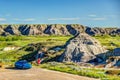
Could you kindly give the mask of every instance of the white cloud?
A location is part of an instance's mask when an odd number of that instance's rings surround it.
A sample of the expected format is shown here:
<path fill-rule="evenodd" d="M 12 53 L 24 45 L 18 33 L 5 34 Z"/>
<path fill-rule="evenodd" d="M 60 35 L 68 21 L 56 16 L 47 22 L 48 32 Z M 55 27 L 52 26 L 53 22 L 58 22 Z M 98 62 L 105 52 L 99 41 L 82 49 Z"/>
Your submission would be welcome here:
<path fill-rule="evenodd" d="M 22 19 L 15 18 L 12 20 L 19 21 Z"/>
<path fill-rule="evenodd" d="M 96 17 L 98 15 L 93 14 L 91 14 L 87 16 L 91 17 Z"/>
<path fill-rule="evenodd" d="M 81 18 L 60 18 L 60 20 L 79 20 Z"/>
<path fill-rule="evenodd" d="M 47 19 L 50 20 L 59 20 L 56 18 L 49 18 L 51 19 Z"/>
<path fill-rule="evenodd" d="M 6 18 L 0 18 L 0 21 L 6 21 Z"/>
<path fill-rule="evenodd" d="M 106 20 L 108 19 L 103 17 L 99 17 L 97 18 L 93 18 L 91 19 L 97 21 L 100 20 Z"/>
<path fill-rule="evenodd" d="M 24 21 L 35 21 L 35 19 L 33 18 L 28 18 L 26 19 L 22 20 Z"/>
<path fill-rule="evenodd" d="M 81 18 L 49 18 L 51 19 L 47 19 L 50 20 L 79 20 Z"/>
<path fill-rule="evenodd" d="M 18 21 L 27 21 L 25 22 L 29 21 L 27 22 L 31 21 L 33 21 L 37 20 L 33 18 L 21 19 L 17 18 L 13 18 L 13 20 Z"/>

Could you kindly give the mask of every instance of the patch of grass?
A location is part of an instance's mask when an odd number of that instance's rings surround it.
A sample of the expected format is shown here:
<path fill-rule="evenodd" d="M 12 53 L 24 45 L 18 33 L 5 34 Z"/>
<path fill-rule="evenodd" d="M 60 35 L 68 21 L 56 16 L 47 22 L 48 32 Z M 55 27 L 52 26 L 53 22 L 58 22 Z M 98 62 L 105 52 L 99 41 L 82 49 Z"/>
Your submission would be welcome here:
<path fill-rule="evenodd" d="M 13 35 L 15 36 L 9 36 L 3 37 L 5 36 L 0 36 L 0 41 L 14 41 L 21 40 L 25 38 L 25 36 L 19 36 Z"/>
<path fill-rule="evenodd" d="M 0 41 L 1 45 L 0 43 L 0 48 L 3 48 L 7 46 L 18 46 L 22 47 L 28 44 L 35 43 L 40 43 L 38 42 L 45 43 L 46 43 L 46 46 L 51 47 L 49 46 L 53 47 L 51 46 L 57 46 L 58 44 L 58 46 L 63 44 L 71 37 L 73 36 L 58 36 L 52 35 L 50 36 L 8 36 L 6 37 L 0 36 Z"/>
<path fill-rule="evenodd" d="M 104 47 L 105 45 L 108 50 L 113 50 L 115 48 L 120 47 L 120 36 L 118 35 L 114 36 L 106 35 L 100 36 L 102 35 L 98 35 L 96 36 L 92 36 L 99 41 L 100 41 L 100 42 Z"/>
<path fill-rule="evenodd" d="M 83 68 L 79 66 L 75 65 L 70 64 L 72 63 L 68 64 L 67 62 L 67 64 L 54 62 L 48 62 L 50 63 L 41 64 L 40 67 L 43 68 L 44 68 L 57 71 L 64 72 L 77 75 L 90 77 L 94 78 L 98 78 L 102 80 L 120 80 L 120 77 L 115 75 L 107 75 L 105 70 L 100 69 L 88 68 Z"/>

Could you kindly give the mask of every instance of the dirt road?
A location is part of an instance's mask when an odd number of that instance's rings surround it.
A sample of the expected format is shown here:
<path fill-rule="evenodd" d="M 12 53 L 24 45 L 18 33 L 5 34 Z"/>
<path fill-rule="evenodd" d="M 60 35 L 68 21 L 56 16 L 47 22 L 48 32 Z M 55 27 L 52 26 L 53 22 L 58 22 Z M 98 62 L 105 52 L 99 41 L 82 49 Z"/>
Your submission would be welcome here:
<path fill-rule="evenodd" d="M 8 69 L 0 69 L 0 80 L 97 80 L 97 79 L 85 77 L 81 76 L 75 75 L 70 74 L 61 72 L 54 71 L 38 68 L 31 68 L 33 69 L 26 70 L 22 70 Z"/>

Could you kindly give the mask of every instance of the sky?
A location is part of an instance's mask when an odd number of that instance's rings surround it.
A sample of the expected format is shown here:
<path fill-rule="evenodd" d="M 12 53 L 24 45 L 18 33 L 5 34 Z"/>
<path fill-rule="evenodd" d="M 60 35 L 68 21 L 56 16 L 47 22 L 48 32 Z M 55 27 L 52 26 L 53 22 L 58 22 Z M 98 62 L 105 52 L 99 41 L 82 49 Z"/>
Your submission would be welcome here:
<path fill-rule="evenodd" d="M 0 0 L 0 24 L 81 24 L 86 26 L 97 27 L 120 27 L 120 9 L 119 11 L 120 0 Z"/>

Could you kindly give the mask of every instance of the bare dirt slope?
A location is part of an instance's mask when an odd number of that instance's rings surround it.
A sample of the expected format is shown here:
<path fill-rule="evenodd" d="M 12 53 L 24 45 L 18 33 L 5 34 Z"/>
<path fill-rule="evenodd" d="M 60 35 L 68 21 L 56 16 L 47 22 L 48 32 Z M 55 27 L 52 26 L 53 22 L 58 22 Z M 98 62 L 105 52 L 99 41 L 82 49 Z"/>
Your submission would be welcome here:
<path fill-rule="evenodd" d="M 85 77 L 76 75 L 69 74 L 55 71 L 48 70 L 39 68 L 31 68 L 33 69 L 26 70 L 22 70 L 8 69 L 3 69 L 5 70 L 0 69 L 0 80 L 97 80 L 97 79 Z"/>

